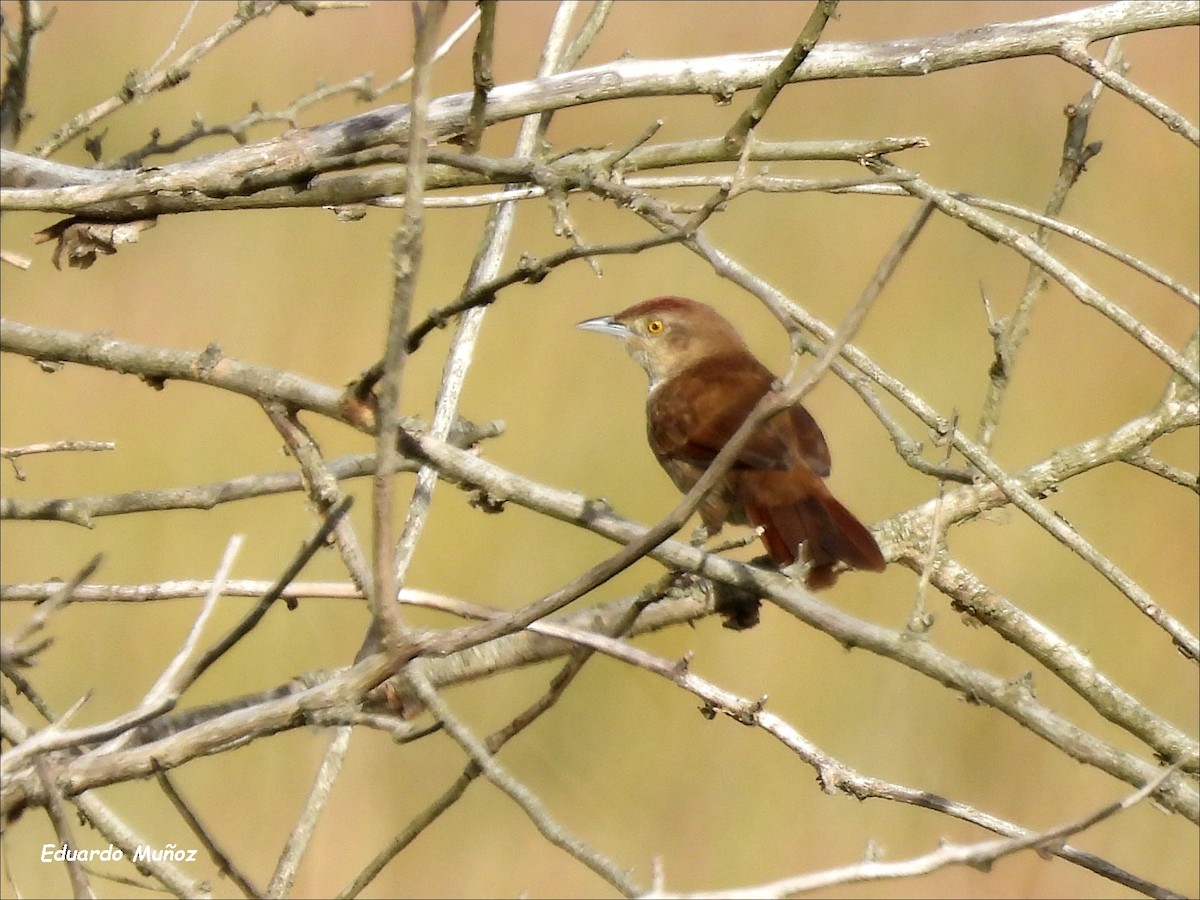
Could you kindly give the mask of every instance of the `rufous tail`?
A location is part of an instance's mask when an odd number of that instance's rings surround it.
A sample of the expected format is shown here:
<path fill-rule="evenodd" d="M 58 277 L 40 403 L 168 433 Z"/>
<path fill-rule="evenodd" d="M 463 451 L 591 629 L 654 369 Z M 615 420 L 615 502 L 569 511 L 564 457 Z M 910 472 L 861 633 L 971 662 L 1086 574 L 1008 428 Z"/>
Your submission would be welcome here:
<path fill-rule="evenodd" d="M 797 547 L 802 544 L 804 556 L 810 567 L 805 580 L 809 590 L 817 590 L 832 586 L 836 580 L 835 564 L 840 561 L 852 568 L 873 571 L 883 571 L 886 563 L 872 534 L 862 523 L 826 490 L 818 495 L 810 495 L 795 503 L 768 507 L 750 507 L 747 511 L 752 522 L 763 529 L 763 541 L 773 561 L 781 567 L 793 564 L 798 558 Z"/>

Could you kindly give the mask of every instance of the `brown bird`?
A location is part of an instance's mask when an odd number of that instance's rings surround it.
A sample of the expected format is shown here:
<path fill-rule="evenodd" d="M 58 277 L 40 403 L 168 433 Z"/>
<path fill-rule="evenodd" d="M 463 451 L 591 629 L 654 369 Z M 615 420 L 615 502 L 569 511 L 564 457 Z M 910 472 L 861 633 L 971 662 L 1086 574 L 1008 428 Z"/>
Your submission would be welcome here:
<path fill-rule="evenodd" d="M 710 307 L 683 297 L 665 296 L 643 301 L 616 314 L 579 322 L 578 328 L 617 336 L 648 376 L 647 429 L 651 449 L 676 486 L 684 493 L 691 488 L 762 397 L 773 388 L 775 377 L 751 352 L 734 327 Z M 835 564 L 840 561 L 854 568 L 881 572 L 886 563 L 870 531 L 831 494 L 822 479 L 830 473 L 830 454 L 822 431 L 804 407 L 798 404 L 764 422 L 740 453 L 731 469 L 701 503 L 700 514 L 709 534 L 716 534 L 725 522 L 758 526 L 771 559 L 780 567 L 795 563 L 801 543 L 808 566 L 806 585 L 813 590 L 830 586 L 836 581 Z"/>

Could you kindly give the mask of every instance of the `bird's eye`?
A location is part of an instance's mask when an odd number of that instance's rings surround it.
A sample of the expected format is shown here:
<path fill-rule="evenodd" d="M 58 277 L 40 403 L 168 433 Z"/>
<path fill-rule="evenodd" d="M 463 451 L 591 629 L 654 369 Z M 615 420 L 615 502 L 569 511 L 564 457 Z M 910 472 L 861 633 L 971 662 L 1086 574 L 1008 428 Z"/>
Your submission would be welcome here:
<path fill-rule="evenodd" d="M 653 335 L 661 333 L 664 329 L 664 324 L 662 320 L 654 319 L 647 322 L 646 329 L 648 333 Z"/>

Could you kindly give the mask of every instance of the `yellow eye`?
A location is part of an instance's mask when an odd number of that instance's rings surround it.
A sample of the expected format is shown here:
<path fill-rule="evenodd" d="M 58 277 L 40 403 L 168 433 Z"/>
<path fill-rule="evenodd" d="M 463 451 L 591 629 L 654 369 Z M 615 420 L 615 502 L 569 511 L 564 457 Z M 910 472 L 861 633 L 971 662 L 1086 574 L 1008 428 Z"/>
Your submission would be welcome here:
<path fill-rule="evenodd" d="M 648 322 L 646 326 L 647 332 L 652 335 L 658 334 L 662 332 L 664 328 L 664 324 L 662 320 L 654 319 Z"/>

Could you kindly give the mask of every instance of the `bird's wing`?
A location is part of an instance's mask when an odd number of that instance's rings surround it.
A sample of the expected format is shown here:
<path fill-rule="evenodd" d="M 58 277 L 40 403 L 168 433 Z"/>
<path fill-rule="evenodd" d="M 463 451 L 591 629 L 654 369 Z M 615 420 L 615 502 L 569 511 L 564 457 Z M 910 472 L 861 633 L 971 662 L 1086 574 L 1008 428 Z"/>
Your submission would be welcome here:
<path fill-rule="evenodd" d="M 740 355 L 732 358 L 712 357 L 670 378 L 656 387 L 649 397 L 647 407 L 648 435 L 652 450 L 659 459 L 683 460 L 706 466 L 730 439 L 761 397 L 770 389 L 774 376 L 752 357 Z M 749 441 L 738 456 L 735 465 L 744 468 L 789 469 L 794 463 L 793 444 L 775 421 L 768 421 Z"/>
<path fill-rule="evenodd" d="M 814 419 L 802 405 L 798 403 L 791 407 L 787 414 L 791 416 L 793 428 L 797 439 L 796 451 L 814 473 L 822 477 L 828 477 L 831 469 L 830 452 L 823 434 Z"/>

